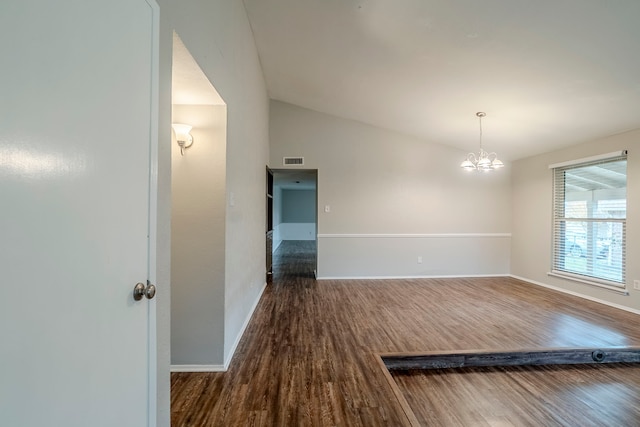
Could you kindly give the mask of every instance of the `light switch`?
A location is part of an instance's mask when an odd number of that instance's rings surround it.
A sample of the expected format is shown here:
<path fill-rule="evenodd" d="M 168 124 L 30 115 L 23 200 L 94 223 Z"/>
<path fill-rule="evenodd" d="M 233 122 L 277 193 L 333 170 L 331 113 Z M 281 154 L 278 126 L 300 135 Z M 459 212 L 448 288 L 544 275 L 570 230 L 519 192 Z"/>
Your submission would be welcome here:
<path fill-rule="evenodd" d="M 324 210 L 325 213 L 329 213 L 330 211 L 330 205 L 325 205 Z"/>

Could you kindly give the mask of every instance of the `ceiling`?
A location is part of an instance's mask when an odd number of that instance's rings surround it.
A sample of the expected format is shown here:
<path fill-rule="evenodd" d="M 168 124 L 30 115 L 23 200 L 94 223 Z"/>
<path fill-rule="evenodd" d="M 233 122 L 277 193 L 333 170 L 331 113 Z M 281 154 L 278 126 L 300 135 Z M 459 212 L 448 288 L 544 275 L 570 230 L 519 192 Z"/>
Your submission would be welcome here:
<path fill-rule="evenodd" d="M 172 104 L 179 105 L 226 105 L 224 101 L 209 81 L 188 50 L 178 35 L 174 31 L 173 38 L 172 77 Z"/>
<path fill-rule="evenodd" d="M 285 169 L 275 169 L 277 170 L 272 170 L 274 178 L 274 186 L 280 187 L 284 190 L 316 190 L 317 174 L 317 170 Z"/>
<path fill-rule="evenodd" d="M 430 142 L 444 144 L 468 151 L 477 151 L 479 135 L 477 112 L 484 111 L 488 115 L 482 120 L 484 149 L 498 153 L 503 160 L 513 160 L 586 141 L 640 128 L 640 1 L 632 0 L 420 0 L 244 0 L 271 98 L 329 114 L 416 136 Z"/>

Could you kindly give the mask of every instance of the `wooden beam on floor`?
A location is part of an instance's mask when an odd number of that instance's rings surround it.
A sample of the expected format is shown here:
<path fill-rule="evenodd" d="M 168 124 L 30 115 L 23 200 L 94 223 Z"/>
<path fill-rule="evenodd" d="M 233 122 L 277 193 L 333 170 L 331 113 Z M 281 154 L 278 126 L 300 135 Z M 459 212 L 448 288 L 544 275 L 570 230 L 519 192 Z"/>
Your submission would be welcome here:
<path fill-rule="evenodd" d="M 534 349 L 503 351 L 492 351 L 474 350 L 447 352 L 401 353 L 380 354 L 380 356 L 388 370 L 439 369 L 471 367 L 522 366 L 559 365 L 618 363 L 640 363 L 640 347 L 611 347 L 609 348 L 560 348 Z"/>

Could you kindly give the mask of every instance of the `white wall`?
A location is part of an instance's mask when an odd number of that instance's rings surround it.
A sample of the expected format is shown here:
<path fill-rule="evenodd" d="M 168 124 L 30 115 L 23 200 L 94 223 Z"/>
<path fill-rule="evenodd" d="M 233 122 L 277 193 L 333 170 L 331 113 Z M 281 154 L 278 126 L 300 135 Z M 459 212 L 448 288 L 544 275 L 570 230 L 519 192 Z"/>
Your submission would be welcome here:
<path fill-rule="evenodd" d="M 281 223 L 278 224 L 278 235 L 281 240 L 316 240 L 316 190 L 301 190 L 283 189 L 279 199 L 281 207 Z"/>
<path fill-rule="evenodd" d="M 226 106 L 186 105 L 175 105 L 173 109 L 173 122 L 192 124 L 193 145 L 182 156 L 177 142 L 172 144 L 172 191 L 171 318 L 171 365 L 224 365 L 224 303 L 225 281 L 225 217 L 226 143 Z"/>
<path fill-rule="evenodd" d="M 273 189 L 273 239 L 272 252 L 274 253 L 283 240 L 280 235 L 280 225 L 282 222 L 282 189 L 280 186 L 275 185 Z"/>
<path fill-rule="evenodd" d="M 318 169 L 318 277 L 492 275 L 509 274 L 509 239 L 511 216 L 509 164 L 505 169 L 489 174 L 471 174 L 458 168 L 466 152 L 352 121 L 338 118 L 273 100 L 270 109 L 271 168 L 282 168 L 282 158 L 286 156 L 304 156 L 306 169 Z M 439 248 L 446 248 L 453 255 L 444 261 L 427 256 Z M 476 149 L 475 136 L 469 135 L 469 150 Z M 423 256 L 423 263 L 418 265 L 417 256 Z M 323 212 L 325 205 L 329 205 L 330 213 Z"/>
<path fill-rule="evenodd" d="M 633 279 L 640 279 L 640 264 L 632 261 L 640 258 L 640 183 L 640 129 L 622 134 L 582 144 L 569 148 L 513 162 L 512 185 L 513 190 L 512 219 L 512 254 L 511 271 L 513 275 L 531 281 L 597 300 L 629 309 L 640 310 L 640 291 L 633 290 Z M 607 153 L 628 148 L 627 231 L 627 286 L 630 294 L 625 296 L 600 288 L 556 277 L 547 276 L 551 265 L 552 229 L 552 172 L 547 165 Z"/>
<path fill-rule="evenodd" d="M 278 227 L 278 233 L 281 240 L 316 240 L 316 223 L 286 223 L 281 223 Z"/>
<path fill-rule="evenodd" d="M 284 189 L 282 195 L 282 222 L 293 223 L 315 223 L 316 215 L 316 194 L 315 190 L 296 190 Z"/>
<path fill-rule="evenodd" d="M 225 228 L 224 361 L 227 365 L 265 285 L 265 223 L 264 190 L 266 186 L 264 168 L 268 161 L 268 97 L 250 26 L 241 0 L 218 1 L 186 0 L 179 2 L 168 0 L 157 0 L 161 8 L 161 58 L 162 64 L 161 85 L 162 91 L 160 100 L 163 118 L 161 130 L 168 151 L 170 130 L 170 87 L 172 34 L 175 30 L 207 77 L 227 104 L 227 158 L 226 162 L 227 204 Z M 159 173 L 169 174 L 168 156 Z M 230 193 L 234 195 L 235 205 L 230 207 Z M 165 183 L 164 189 L 168 194 L 169 190 Z"/>
<path fill-rule="evenodd" d="M 318 254 L 318 264 L 322 266 L 324 274 L 320 278 L 362 277 L 367 278 L 394 277 L 451 277 L 507 275 L 509 271 L 510 251 L 510 237 L 506 234 L 475 236 L 465 234 L 457 235 L 339 235 L 326 235 L 319 239 Z"/>

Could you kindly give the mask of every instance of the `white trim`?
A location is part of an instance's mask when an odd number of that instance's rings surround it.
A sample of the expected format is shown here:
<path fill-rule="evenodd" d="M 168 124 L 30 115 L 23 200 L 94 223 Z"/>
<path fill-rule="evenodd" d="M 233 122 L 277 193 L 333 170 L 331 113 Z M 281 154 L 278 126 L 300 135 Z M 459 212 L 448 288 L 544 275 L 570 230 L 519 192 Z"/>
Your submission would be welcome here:
<path fill-rule="evenodd" d="M 147 279 L 157 287 L 158 217 L 158 197 L 159 187 L 158 183 L 159 149 L 160 140 L 159 135 L 160 112 L 159 108 L 160 88 L 160 8 L 156 0 L 144 0 L 151 10 L 151 54 L 150 99 L 149 158 L 148 231 L 148 254 Z M 165 373 L 166 366 L 159 366 L 158 361 L 159 354 L 158 347 L 158 310 L 157 306 L 158 297 L 148 302 L 147 348 L 148 370 L 147 399 L 148 426 L 157 426 L 159 418 L 166 408 L 159 407 L 158 401 L 164 395 L 169 396 L 169 391 L 163 386 L 161 391 L 158 387 L 158 376 Z M 167 282 L 167 288 L 159 290 L 169 293 L 170 289 Z"/>
<path fill-rule="evenodd" d="M 445 233 L 441 234 L 318 234 L 317 238 L 509 238 L 513 235 L 510 233 Z"/>
<path fill-rule="evenodd" d="M 529 279 L 522 277 L 514 275 L 510 275 L 512 278 L 535 285 L 543 287 L 567 294 L 582 298 L 591 301 L 612 307 L 618 309 L 640 315 L 640 310 L 635 309 L 625 306 L 597 298 L 589 296 L 562 288 Z"/>
<path fill-rule="evenodd" d="M 224 371 L 226 371 L 229 367 L 238 345 L 247 327 L 258 304 L 266 288 L 267 284 L 266 281 L 262 287 L 247 316 L 240 331 L 237 336 L 235 341 L 230 350 L 224 362 Z"/>
<path fill-rule="evenodd" d="M 627 150 L 618 151 L 599 155 L 597 155 L 579 159 L 562 162 L 548 165 L 548 168 L 551 169 L 570 166 L 602 160 L 625 156 L 627 155 Z"/>
<path fill-rule="evenodd" d="M 171 365 L 170 369 L 172 373 L 173 372 L 226 372 L 227 368 L 223 365 Z"/>
<path fill-rule="evenodd" d="M 629 294 L 627 290 L 625 285 L 621 284 L 616 284 L 615 282 L 607 283 L 607 281 L 595 279 L 596 278 L 587 278 L 587 277 L 560 271 L 554 270 L 546 274 L 550 276 L 568 280 L 585 284 L 605 289 L 607 290 L 625 295 Z"/>
<path fill-rule="evenodd" d="M 317 280 L 383 280 L 406 279 L 435 279 L 458 278 L 476 278 L 499 277 L 510 277 L 510 274 L 499 273 L 495 274 L 490 274 L 458 275 L 454 275 L 414 276 L 331 276 L 317 277 Z"/>

